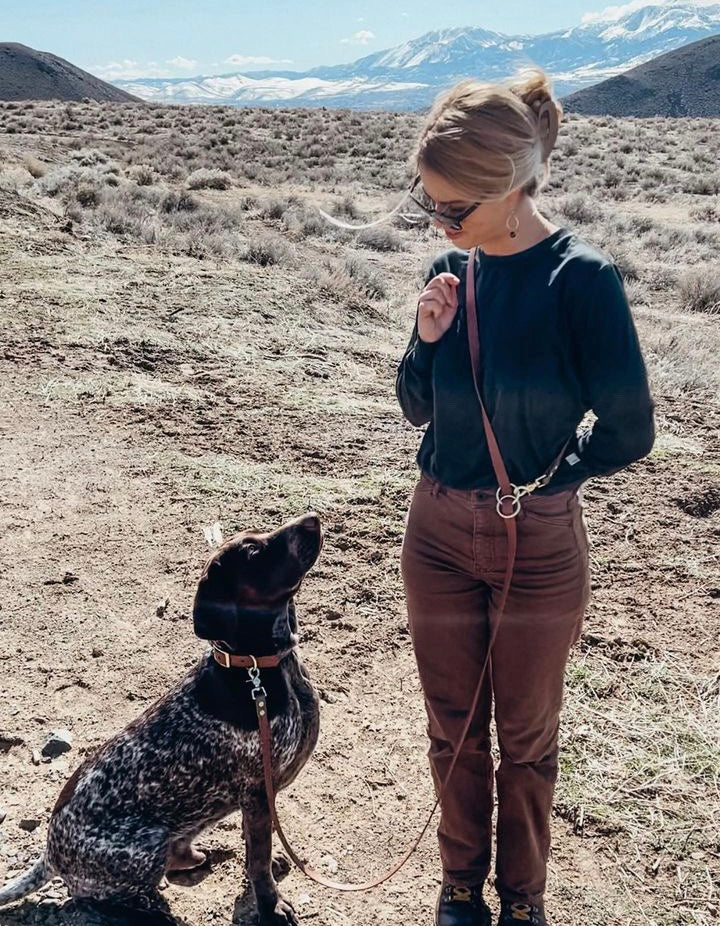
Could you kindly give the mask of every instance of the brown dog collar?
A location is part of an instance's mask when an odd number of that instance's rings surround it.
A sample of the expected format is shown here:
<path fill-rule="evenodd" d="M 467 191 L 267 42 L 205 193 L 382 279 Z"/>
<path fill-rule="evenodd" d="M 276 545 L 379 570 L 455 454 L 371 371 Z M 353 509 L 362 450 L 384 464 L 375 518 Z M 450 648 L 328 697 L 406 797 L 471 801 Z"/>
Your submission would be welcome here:
<path fill-rule="evenodd" d="M 256 657 L 251 655 L 240 655 L 229 653 L 213 643 L 212 648 L 213 657 L 218 664 L 224 668 L 266 668 L 277 667 L 282 660 L 287 656 L 290 651 L 285 651 L 276 654 Z"/>

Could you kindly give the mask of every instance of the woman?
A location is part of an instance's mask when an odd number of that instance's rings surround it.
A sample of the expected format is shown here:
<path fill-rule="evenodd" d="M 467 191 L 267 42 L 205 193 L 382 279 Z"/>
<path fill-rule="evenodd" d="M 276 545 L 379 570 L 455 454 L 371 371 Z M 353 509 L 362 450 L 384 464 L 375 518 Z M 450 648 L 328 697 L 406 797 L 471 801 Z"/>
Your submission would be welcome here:
<path fill-rule="evenodd" d="M 415 327 L 397 374 L 397 395 L 404 414 L 416 426 L 428 424 L 417 457 L 421 473 L 409 512 L 401 560 L 412 639 L 427 708 L 430 764 L 436 790 L 444 780 L 467 718 L 470 725 L 442 799 L 438 837 L 444 877 L 436 908 L 436 926 L 485 926 L 491 918 L 481 892 L 490 870 L 494 772 L 490 749 L 490 717 L 493 704 L 501 759 L 496 775 L 498 803 L 495 887 L 501 902 L 500 926 L 545 926 L 543 898 L 550 841 L 549 820 L 557 771 L 557 739 L 564 670 L 571 645 L 578 639 L 589 592 L 587 539 L 579 487 L 588 477 L 611 474 L 650 452 L 654 438 L 653 409 L 644 362 L 618 270 L 613 261 L 566 228 L 556 226 L 538 211 L 533 197 L 545 182 L 561 109 L 553 99 L 546 75 L 538 71 L 507 85 L 464 81 L 437 99 L 421 131 L 414 157 L 418 176 L 410 193 L 455 245 L 434 260 L 419 300 Z M 473 267 L 481 354 L 477 383 L 512 484 L 526 486 L 560 460 L 552 479 L 518 499 L 516 558 L 504 611 L 496 622 L 508 551 L 508 535 L 495 503 L 498 484 L 473 382 L 464 291 L 469 252 L 478 248 Z M 472 721 L 467 717 L 492 637 L 492 655 Z M 588 409 L 596 415 L 594 427 L 575 434 Z"/>

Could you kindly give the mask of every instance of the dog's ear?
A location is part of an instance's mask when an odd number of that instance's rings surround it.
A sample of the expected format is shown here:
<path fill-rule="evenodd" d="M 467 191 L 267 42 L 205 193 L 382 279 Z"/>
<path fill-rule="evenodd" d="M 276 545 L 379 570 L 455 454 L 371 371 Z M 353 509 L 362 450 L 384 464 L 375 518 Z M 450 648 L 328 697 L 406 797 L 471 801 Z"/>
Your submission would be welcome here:
<path fill-rule="evenodd" d="M 222 639 L 229 627 L 229 623 L 236 613 L 236 570 L 233 566 L 234 561 L 239 559 L 237 551 L 231 548 L 213 556 L 206 565 L 198 585 L 193 604 L 193 622 L 196 635 L 203 639 Z"/>

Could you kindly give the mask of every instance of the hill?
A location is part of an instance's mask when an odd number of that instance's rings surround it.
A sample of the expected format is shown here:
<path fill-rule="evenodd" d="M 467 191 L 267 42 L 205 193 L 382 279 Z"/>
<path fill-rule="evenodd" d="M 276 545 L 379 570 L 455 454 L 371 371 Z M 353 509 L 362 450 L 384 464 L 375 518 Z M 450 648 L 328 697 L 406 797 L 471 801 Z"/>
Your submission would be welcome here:
<path fill-rule="evenodd" d="M 12 101 L 34 99 L 81 100 L 85 98 L 107 102 L 135 102 L 138 98 L 105 82 L 65 60 L 50 53 L 39 51 L 18 43 L 0 43 L 0 100 Z"/>
<path fill-rule="evenodd" d="M 619 116 L 720 117 L 720 35 L 715 35 L 662 55 L 619 75 L 565 97 L 562 102 L 567 112 Z"/>

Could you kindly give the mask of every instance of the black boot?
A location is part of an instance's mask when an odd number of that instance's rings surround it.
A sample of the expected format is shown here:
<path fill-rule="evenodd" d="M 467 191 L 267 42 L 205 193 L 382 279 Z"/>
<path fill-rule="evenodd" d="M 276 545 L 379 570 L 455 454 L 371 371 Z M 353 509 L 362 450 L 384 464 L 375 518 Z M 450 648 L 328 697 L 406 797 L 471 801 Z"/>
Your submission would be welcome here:
<path fill-rule="evenodd" d="M 446 884 L 442 887 L 436 906 L 435 926 L 490 926 L 491 920 L 491 911 L 482 898 L 482 885 L 468 887 Z"/>
<path fill-rule="evenodd" d="M 527 926 L 547 926 L 547 922 L 545 916 L 543 907 L 527 903 L 517 902 L 501 900 L 501 911 L 497 926 L 522 926 L 523 923 Z"/>

